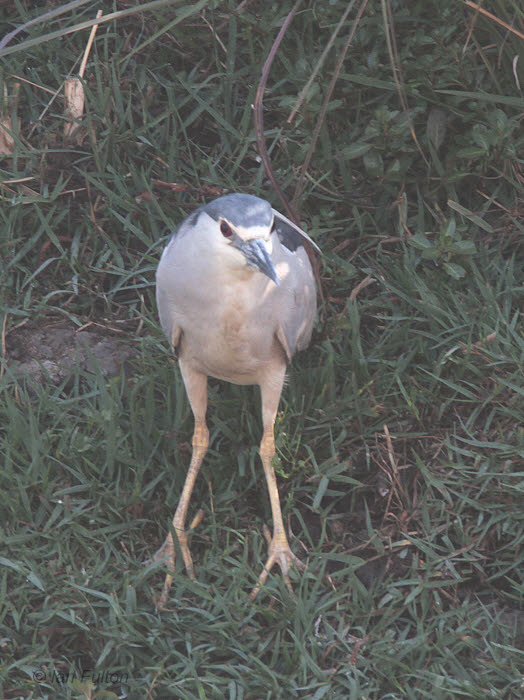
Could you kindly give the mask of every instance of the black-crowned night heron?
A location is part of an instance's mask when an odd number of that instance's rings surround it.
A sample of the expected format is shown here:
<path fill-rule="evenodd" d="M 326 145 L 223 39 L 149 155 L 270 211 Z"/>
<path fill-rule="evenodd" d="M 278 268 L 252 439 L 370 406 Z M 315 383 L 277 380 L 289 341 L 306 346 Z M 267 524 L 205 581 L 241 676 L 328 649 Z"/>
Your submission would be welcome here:
<path fill-rule="evenodd" d="M 292 565 L 303 566 L 290 549 L 283 522 L 272 459 L 275 453 L 274 424 L 288 363 L 295 353 L 309 344 L 316 313 L 316 287 L 312 268 L 304 246 L 306 241 L 318 248 L 305 233 L 259 197 L 244 194 L 228 194 L 198 209 L 185 219 L 170 240 L 161 257 L 156 276 L 156 293 L 161 325 L 179 361 L 181 372 L 195 420 L 191 461 L 173 523 L 188 576 L 194 578 L 194 570 L 185 530 L 186 517 L 191 495 L 199 469 L 208 448 L 209 436 L 206 420 L 208 376 L 243 385 L 259 384 L 261 391 L 263 430 L 260 452 L 268 487 L 273 519 L 273 535 L 269 542 L 269 556 L 251 596 L 255 597 L 275 563 L 279 564 L 287 587 L 291 588 L 288 572 Z M 175 565 L 175 547 L 171 532 L 154 559 L 165 559 L 169 570 L 159 602 L 159 608 L 165 605 Z"/>

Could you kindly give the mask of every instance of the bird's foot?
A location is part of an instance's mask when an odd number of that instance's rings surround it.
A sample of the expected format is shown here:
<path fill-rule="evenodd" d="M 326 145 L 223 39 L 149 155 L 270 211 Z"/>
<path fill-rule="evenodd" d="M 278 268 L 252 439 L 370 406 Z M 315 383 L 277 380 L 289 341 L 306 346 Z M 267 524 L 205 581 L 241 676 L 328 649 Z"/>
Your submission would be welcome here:
<path fill-rule="evenodd" d="M 164 609 L 166 604 L 169 591 L 172 583 L 175 570 L 176 552 L 172 534 L 169 533 L 164 543 L 147 563 L 160 562 L 165 562 L 168 569 L 161 594 L 155 602 L 157 609 Z M 191 579 L 195 579 L 194 567 L 188 544 L 188 537 L 185 531 L 181 530 L 177 530 L 178 538 L 180 549 L 187 573 Z M 201 522 L 204 510 L 200 509 L 190 525 L 190 529 L 193 529 Z"/>
<path fill-rule="evenodd" d="M 268 558 L 263 570 L 258 580 L 249 597 L 252 602 L 255 599 L 262 587 L 265 583 L 271 570 L 275 564 L 279 565 L 282 572 L 283 579 L 289 591 L 293 596 L 293 591 L 289 575 L 290 568 L 295 567 L 300 570 L 305 569 L 305 564 L 293 554 L 289 546 L 285 533 L 275 534 L 272 538 L 266 525 L 264 528 L 264 534 L 268 543 Z"/>
<path fill-rule="evenodd" d="M 170 570 L 174 571 L 175 567 L 175 561 L 176 555 L 173 540 L 170 533 L 160 548 L 148 559 L 144 563 L 148 565 L 159 562 L 164 562 Z"/>
<path fill-rule="evenodd" d="M 168 569 L 160 596 L 154 600 L 157 610 L 165 609 L 168 595 L 173 580 L 173 576 L 175 569 L 175 564 L 176 554 L 173 539 L 171 533 L 170 533 L 163 544 L 152 557 L 152 562 L 164 562 Z"/>

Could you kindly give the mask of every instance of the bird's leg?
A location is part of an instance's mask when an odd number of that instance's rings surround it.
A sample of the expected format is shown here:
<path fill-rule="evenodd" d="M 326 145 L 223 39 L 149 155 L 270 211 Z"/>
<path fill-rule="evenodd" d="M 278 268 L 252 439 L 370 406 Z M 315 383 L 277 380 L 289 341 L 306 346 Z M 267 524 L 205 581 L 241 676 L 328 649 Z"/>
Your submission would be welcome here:
<path fill-rule="evenodd" d="M 250 595 L 250 599 L 254 600 L 260 589 L 265 583 L 271 569 L 276 563 L 280 566 L 285 583 L 292 594 L 292 589 L 288 571 L 292 565 L 298 568 L 304 568 L 303 564 L 291 551 L 286 534 L 283 521 L 276 479 L 272 461 L 275 454 L 274 431 L 274 424 L 285 373 L 285 364 L 281 372 L 280 382 L 275 382 L 276 378 L 273 374 L 271 383 L 261 384 L 262 404 L 264 430 L 260 448 L 260 454 L 264 469 L 271 504 L 273 523 L 273 535 L 269 542 L 268 558 L 264 568 L 257 582 Z"/>
<path fill-rule="evenodd" d="M 185 524 L 190 499 L 199 470 L 207 450 L 209 441 L 209 432 L 205 420 L 205 416 L 207 405 L 207 376 L 187 367 L 181 360 L 180 366 L 186 389 L 195 418 L 195 424 L 192 442 L 192 457 L 178 505 L 173 520 L 173 530 L 177 536 L 186 569 L 190 578 L 195 578 L 193 563 L 189 548 Z M 155 560 L 165 559 L 169 570 L 165 580 L 162 592 L 157 604 L 157 608 L 164 608 L 167 600 L 167 596 L 172 583 L 175 566 L 175 559 L 176 553 L 172 533 L 170 531 L 165 541 L 154 557 Z"/>

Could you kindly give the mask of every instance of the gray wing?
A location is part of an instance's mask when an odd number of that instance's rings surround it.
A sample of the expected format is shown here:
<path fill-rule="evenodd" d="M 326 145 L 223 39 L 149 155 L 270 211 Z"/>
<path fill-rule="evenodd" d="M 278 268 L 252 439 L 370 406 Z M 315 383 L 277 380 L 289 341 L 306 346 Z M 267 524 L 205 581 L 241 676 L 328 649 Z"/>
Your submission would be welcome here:
<path fill-rule="evenodd" d="M 274 216 L 274 222 L 276 231 L 282 244 L 292 251 L 296 250 L 300 245 L 304 246 L 304 241 L 308 241 L 318 253 L 322 252 L 316 243 L 301 229 L 289 219 L 275 209 L 272 209 Z"/>
<path fill-rule="evenodd" d="M 284 262 L 288 271 L 286 276 L 281 280 L 282 292 L 280 311 L 280 321 L 277 336 L 287 355 L 289 361 L 296 352 L 306 348 L 309 344 L 316 316 L 316 284 L 311 264 L 305 248 L 306 241 L 319 251 L 318 247 L 306 233 L 277 211 L 273 210 L 275 230 L 280 244 L 274 254 L 274 263 Z"/>
<path fill-rule="evenodd" d="M 170 280 L 172 276 L 171 263 L 167 261 L 173 254 L 173 250 L 186 235 L 190 235 L 190 233 L 196 225 L 199 216 L 202 210 L 202 206 L 194 211 L 185 219 L 181 223 L 171 234 L 162 254 L 156 273 L 156 299 L 160 322 L 162 328 L 171 345 L 171 346 L 176 357 L 177 351 L 181 336 L 181 330 L 179 326 L 174 323 L 171 302 L 169 292 L 170 284 Z"/>

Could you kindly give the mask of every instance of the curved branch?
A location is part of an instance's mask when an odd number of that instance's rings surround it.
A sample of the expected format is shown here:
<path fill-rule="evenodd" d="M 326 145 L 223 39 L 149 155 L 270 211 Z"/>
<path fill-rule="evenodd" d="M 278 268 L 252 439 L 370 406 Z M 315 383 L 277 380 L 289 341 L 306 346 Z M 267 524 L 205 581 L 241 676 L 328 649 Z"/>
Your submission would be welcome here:
<path fill-rule="evenodd" d="M 282 203 L 288 217 L 293 221 L 298 224 L 299 220 L 295 212 L 289 203 L 276 179 L 272 168 L 267 149 L 264 136 L 263 109 L 263 97 L 270 70 L 277 51 L 282 40 L 302 0 L 297 0 L 295 4 L 287 16 L 273 44 L 263 67 L 260 80 L 257 89 L 254 104 L 254 122 L 257 144 L 259 152 L 265 171 Z"/>

